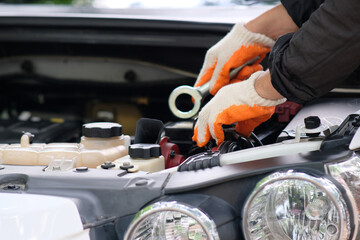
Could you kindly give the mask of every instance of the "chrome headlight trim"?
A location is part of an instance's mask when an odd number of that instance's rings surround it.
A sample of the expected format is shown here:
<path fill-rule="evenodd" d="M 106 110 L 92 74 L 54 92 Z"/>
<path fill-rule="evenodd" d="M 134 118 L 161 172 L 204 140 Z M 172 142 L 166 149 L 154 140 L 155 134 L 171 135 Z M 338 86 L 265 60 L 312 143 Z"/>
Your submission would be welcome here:
<path fill-rule="evenodd" d="M 244 206 L 242 226 L 245 239 L 250 239 L 249 232 L 245 230 L 248 226 L 247 227 L 248 217 L 248 212 L 252 202 L 263 189 L 267 186 L 278 181 L 289 180 L 300 180 L 308 182 L 314 185 L 319 188 L 326 193 L 334 204 L 338 213 L 340 217 L 340 240 L 348 239 L 350 233 L 349 216 L 345 201 L 344 200 L 339 189 L 329 180 L 325 178 L 319 177 L 314 177 L 308 174 L 300 172 L 295 172 L 294 170 L 290 170 L 286 172 L 277 172 L 270 175 L 260 180 L 248 198 Z"/>
<path fill-rule="evenodd" d="M 355 153 L 348 159 L 336 162 L 327 163 L 326 166 L 327 173 L 333 177 L 344 189 L 348 198 L 349 206 L 350 204 L 353 212 L 352 217 L 352 221 L 353 225 L 352 227 L 353 231 L 351 239 L 358 239 L 358 236 L 360 236 L 360 231 L 359 227 L 360 221 L 360 187 L 359 183 L 360 179 L 360 156 Z"/>
<path fill-rule="evenodd" d="M 208 240 L 220 240 L 217 230 L 216 225 L 213 220 L 198 208 L 188 206 L 182 203 L 179 203 L 175 201 L 170 202 L 166 202 L 160 201 L 146 207 L 142 209 L 138 212 L 129 226 L 124 239 L 129 240 L 133 239 L 135 233 L 137 229 L 147 218 L 153 214 L 160 213 L 158 212 L 174 211 L 182 213 L 192 218 L 198 222 L 208 237 Z"/>

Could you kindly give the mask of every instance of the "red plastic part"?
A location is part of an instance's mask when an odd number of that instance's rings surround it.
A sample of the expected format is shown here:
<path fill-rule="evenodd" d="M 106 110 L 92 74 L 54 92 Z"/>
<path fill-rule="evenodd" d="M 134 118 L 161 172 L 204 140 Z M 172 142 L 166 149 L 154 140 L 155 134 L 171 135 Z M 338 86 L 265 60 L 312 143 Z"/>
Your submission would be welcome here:
<path fill-rule="evenodd" d="M 284 103 L 276 106 L 275 113 L 278 114 L 278 121 L 281 122 L 289 122 L 291 117 L 292 116 L 296 115 L 299 110 L 304 106 L 290 101 L 288 101 Z"/>
<path fill-rule="evenodd" d="M 170 141 L 169 137 L 163 137 L 160 142 L 161 150 L 163 157 L 164 155 L 165 161 L 165 167 L 166 169 L 174 167 L 179 165 L 185 160 L 185 156 L 181 155 L 180 152 L 179 147 L 175 144 L 170 142 Z"/>

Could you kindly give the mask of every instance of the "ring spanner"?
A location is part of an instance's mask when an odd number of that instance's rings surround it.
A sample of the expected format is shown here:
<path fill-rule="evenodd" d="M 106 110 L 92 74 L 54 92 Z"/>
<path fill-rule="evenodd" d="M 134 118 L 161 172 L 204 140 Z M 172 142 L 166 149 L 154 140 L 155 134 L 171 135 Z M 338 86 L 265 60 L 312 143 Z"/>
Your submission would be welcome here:
<path fill-rule="evenodd" d="M 174 89 L 170 95 L 168 101 L 169 106 L 171 111 L 176 117 L 184 119 L 190 118 L 197 114 L 200 109 L 201 105 L 201 100 L 209 94 L 209 89 L 210 83 L 208 82 L 199 87 L 185 86 L 187 85 L 180 86 Z M 183 94 L 187 94 L 191 96 L 194 100 L 194 107 L 190 110 L 185 112 L 178 109 L 176 105 L 176 100 L 178 96 Z M 236 77 L 239 72 L 246 66 L 252 64 L 261 58 L 258 56 L 253 59 L 238 67 L 230 71 L 230 80 Z"/>

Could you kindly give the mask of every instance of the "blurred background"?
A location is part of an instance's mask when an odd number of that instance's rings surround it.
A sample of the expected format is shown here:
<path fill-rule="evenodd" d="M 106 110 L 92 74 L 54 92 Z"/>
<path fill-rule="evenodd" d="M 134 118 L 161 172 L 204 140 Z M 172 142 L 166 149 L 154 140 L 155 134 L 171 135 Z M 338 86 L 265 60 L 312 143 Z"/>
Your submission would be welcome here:
<path fill-rule="evenodd" d="M 40 4 L 63 5 L 86 6 L 98 8 L 187 8 L 207 6 L 220 6 L 243 5 L 250 5 L 260 3 L 273 4 L 279 1 L 275 0 L 178 0 L 174 1 L 168 0 L 0 0 L 0 3 L 9 4 Z"/>

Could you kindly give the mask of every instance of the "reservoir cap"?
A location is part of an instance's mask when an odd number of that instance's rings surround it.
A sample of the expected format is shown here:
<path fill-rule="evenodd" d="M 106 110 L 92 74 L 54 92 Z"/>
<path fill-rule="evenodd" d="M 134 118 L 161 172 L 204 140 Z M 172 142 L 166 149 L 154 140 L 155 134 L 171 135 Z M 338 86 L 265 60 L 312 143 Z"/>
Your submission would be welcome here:
<path fill-rule="evenodd" d="M 321 126 L 321 121 L 319 117 L 317 116 L 309 116 L 304 119 L 305 127 L 307 129 L 313 129 L 317 128 Z"/>
<path fill-rule="evenodd" d="M 129 154 L 131 158 L 152 158 L 159 157 L 161 154 L 161 149 L 159 144 L 146 144 L 140 143 L 138 144 L 134 144 L 129 146 Z"/>
<path fill-rule="evenodd" d="M 119 123 L 103 122 L 95 122 L 93 123 L 83 124 L 82 130 L 83 136 L 93 138 L 106 138 L 117 137 L 122 135 L 122 125 L 118 124 Z"/>

